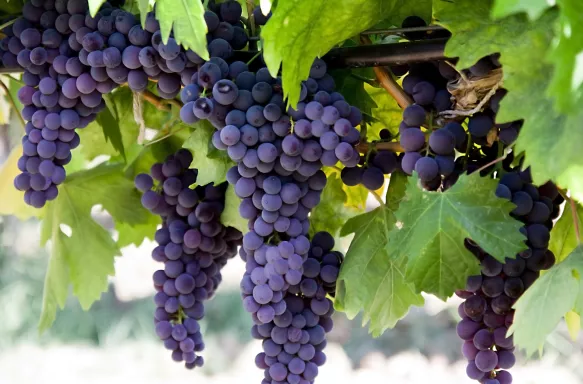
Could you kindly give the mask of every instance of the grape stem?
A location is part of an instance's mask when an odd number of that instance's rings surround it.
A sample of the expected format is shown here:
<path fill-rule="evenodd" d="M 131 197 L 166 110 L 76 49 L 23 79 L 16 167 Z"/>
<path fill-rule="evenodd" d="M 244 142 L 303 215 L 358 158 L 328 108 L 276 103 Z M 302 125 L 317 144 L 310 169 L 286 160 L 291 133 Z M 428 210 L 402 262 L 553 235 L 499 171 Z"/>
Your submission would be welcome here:
<path fill-rule="evenodd" d="M 378 194 L 376 191 L 370 190 L 369 191 L 371 194 L 377 201 L 380 205 L 381 206 L 383 206 L 385 204 L 382 199 Z"/>
<path fill-rule="evenodd" d="M 569 198 L 572 214 L 574 224 L 574 228 L 577 241 L 578 244 L 581 244 L 581 239 L 579 223 L 579 219 L 576 207 L 576 204 L 573 198 Z"/>
<path fill-rule="evenodd" d="M 506 158 L 509 152 L 507 151 L 505 151 L 502 156 L 499 157 L 486 164 L 475 171 L 476 172 L 478 173 L 488 168 L 489 167 L 502 161 Z"/>
<path fill-rule="evenodd" d="M 173 105 L 179 108 L 183 107 L 181 103 L 174 99 L 163 99 L 157 96 L 149 90 L 142 91 L 143 98 L 154 106 L 158 109 L 164 111 L 169 111 L 172 109 L 167 105 Z"/>
<path fill-rule="evenodd" d="M 373 69 L 375 73 L 377 80 L 380 84 L 397 102 L 401 108 L 405 108 L 413 103 L 413 101 L 404 91 L 398 84 L 391 75 L 388 70 L 384 67 L 379 67 L 375 66 Z M 372 43 L 370 38 L 367 36 L 361 36 L 360 40 L 364 44 L 370 45 Z"/>
<path fill-rule="evenodd" d="M 359 152 L 364 154 L 368 152 L 370 147 L 372 147 L 378 150 L 385 150 L 393 152 L 405 152 L 405 151 L 398 142 L 372 142 L 374 143 L 362 142 L 364 143 L 359 143 L 356 147 Z"/>
<path fill-rule="evenodd" d="M 17 106 L 13 96 L 6 85 L 3 81 L 0 81 L 0 86 L 4 91 L 9 102 L 12 108 L 18 117 L 23 127 L 25 126 L 25 122 Z"/>
<path fill-rule="evenodd" d="M 254 1 L 255 0 L 248 0 L 246 1 L 246 5 L 248 16 L 248 22 L 249 28 L 251 32 L 251 36 L 256 36 L 256 28 L 253 11 L 255 6 Z M 257 41 L 255 40 L 250 40 L 249 47 L 249 49 L 253 50 L 257 49 Z"/>

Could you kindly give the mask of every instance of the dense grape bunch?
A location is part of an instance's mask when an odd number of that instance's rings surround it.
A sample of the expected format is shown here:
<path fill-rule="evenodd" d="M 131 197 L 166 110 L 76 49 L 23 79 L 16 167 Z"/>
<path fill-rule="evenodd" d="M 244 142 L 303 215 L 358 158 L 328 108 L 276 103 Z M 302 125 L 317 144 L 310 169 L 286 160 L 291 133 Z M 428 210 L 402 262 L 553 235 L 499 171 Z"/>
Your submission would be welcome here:
<path fill-rule="evenodd" d="M 212 298 L 221 280 L 221 270 L 230 258 L 236 255 L 242 236 L 238 230 L 221 225 L 220 217 L 224 207 L 224 197 L 225 185 L 215 186 L 211 184 L 190 189 L 190 186 L 196 183 L 197 169 L 189 169 L 192 159 L 191 152 L 183 149 L 166 159 L 164 163 L 153 164 L 150 174 L 141 174 L 136 177 L 135 184 L 142 193 L 142 205 L 162 218 L 162 227 L 155 233 L 155 239 L 158 245 L 152 252 L 152 259 L 164 263 L 164 268 L 155 272 L 153 276 L 154 286 L 157 291 L 154 300 L 157 307 L 154 314 L 156 333 L 164 342 L 164 346 L 172 352 L 172 359 L 178 362 L 184 361 L 187 368 L 192 368 L 203 365 L 203 357 L 196 354 L 205 349 L 198 321 L 204 316 L 204 302 Z"/>
<path fill-rule="evenodd" d="M 481 264 L 481 274 L 469 277 L 465 289 L 456 293 L 466 301 L 459 306 L 459 313 L 462 318 L 457 327 L 457 333 L 464 341 L 461 352 L 469 361 L 466 372 L 470 378 L 482 382 L 489 378 L 493 384 L 510 384 L 513 378 L 508 371 L 515 363 L 513 336 L 507 337 L 507 332 L 513 321 L 513 304 L 522 294 L 539 277 L 540 271 L 548 269 L 555 264 L 555 256 L 548 248 L 552 220 L 559 215 L 559 206 L 563 200 L 556 187 L 550 182 L 538 188 L 533 185 L 528 171 L 507 173 L 502 177 L 496 192 L 498 197 L 511 200 L 516 206 L 511 215 L 526 224 L 521 230 L 527 238 L 528 249 L 520 253 L 513 259 L 507 258 L 504 264 L 487 254 L 471 241 L 466 242 L 466 247 L 476 255 Z"/>
<path fill-rule="evenodd" d="M 351 186 L 355 186 L 361 184 L 370 190 L 376 191 L 383 186 L 385 175 L 389 175 L 400 168 L 401 157 L 396 155 L 393 151 L 377 149 L 362 157 L 359 164 L 364 163 L 363 166 L 349 167 L 343 168 L 341 172 L 341 178 L 344 184 Z M 382 129 L 380 132 L 380 143 L 391 140 L 392 136 L 388 129 Z"/>
<path fill-rule="evenodd" d="M 105 106 L 102 96 L 126 82 L 132 90 L 138 92 L 145 91 L 149 80 L 157 80 L 158 92 L 162 98 L 173 99 L 181 90 L 181 86 L 189 83 L 203 60 L 192 51 L 182 49 L 172 36 L 164 44 L 154 13 L 148 13 L 144 30 L 134 15 L 105 3 L 94 18 L 89 15 L 86 0 L 64 0 L 56 3 L 48 2 L 41 6 L 29 2 L 23 7 L 23 16 L 5 31 L 7 35 L 0 45 L 0 49 L 9 49 L 1 55 L 5 67 L 19 66 L 25 69 L 23 80 L 26 85 L 19 90 L 18 96 L 24 107 L 22 114 L 27 121 L 23 143 L 23 155 L 18 164 L 21 173 L 15 180 L 16 188 L 25 192 L 25 202 L 39 208 L 58 196 L 57 186 L 65 180 L 64 165 L 71 161 L 71 150 L 79 146 L 79 137 L 74 130 L 86 127 Z M 209 50 L 215 57 L 230 58 L 233 49 L 242 49 L 247 43 L 248 37 L 240 24 L 241 8 L 235 1 L 227 1 L 220 6 L 229 10 L 220 16 L 210 11 L 204 13 L 209 32 L 207 37 Z"/>
<path fill-rule="evenodd" d="M 334 241 L 330 233 L 320 232 L 315 234 L 305 254 L 300 257 L 298 261 L 303 266 L 299 284 L 284 284 L 283 294 L 269 302 L 268 308 L 272 308 L 275 314 L 270 321 L 257 321 L 252 330 L 253 337 L 262 341 L 263 351 L 257 355 L 255 361 L 258 368 L 264 369 L 265 377 L 263 383 L 281 382 L 290 383 L 312 383 L 318 374 L 318 367 L 325 363 L 326 357 L 323 351 L 326 345 L 326 333 L 331 331 L 333 324 L 331 317 L 334 311 L 332 301 L 325 295 L 334 293 L 339 270 L 343 257 L 341 253 L 332 251 Z M 265 286 L 270 287 L 280 282 L 280 275 L 269 268 L 270 261 L 265 260 L 261 250 L 248 253 L 243 250 L 242 255 L 246 262 L 247 271 L 242 279 L 241 286 L 245 307 L 249 311 L 254 311 L 253 305 L 258 307 L 256 289 Z M 264 246 L 268 252 L 273 249 L 279 249 L 279 258 L 270 262 L 276 263 L 280 260 L 290 260 L 295 254 L 288 256 L 285 250 L 294 251 L 297 247 L 287 242 L 282 242 L 277 246 Z"/>

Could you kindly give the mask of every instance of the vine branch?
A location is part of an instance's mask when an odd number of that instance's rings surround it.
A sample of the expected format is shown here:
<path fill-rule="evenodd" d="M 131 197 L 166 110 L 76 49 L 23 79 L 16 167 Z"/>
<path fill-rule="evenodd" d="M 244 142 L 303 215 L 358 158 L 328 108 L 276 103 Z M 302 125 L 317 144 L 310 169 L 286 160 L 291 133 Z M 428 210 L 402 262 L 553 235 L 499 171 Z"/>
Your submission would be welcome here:
<path fill-rule="evenodd" d="M 385 67 L 381 67 L 375 66 L 373 69 L 375 73 L 377 79 L 380 84 L 397 102 L 401 108 L 405 108 L 413 103 L 413 101 L 404 91 L 394 79 L 389 72 Z M 372 40 L 367 36 L 361 36 L 361 42 L 364 44 L 370 45 Z"/>
<path fill-rule="evenodd" d="M 364 154 L 368 152 L 371 147 L 372 147 L 378 150 L 385 150 L 393 152 L 405 152 L 404 148 L 397 142 L 378 142 L 374 143 L 364 142 L 360 142 L 356 147 L 359 152 Z"/>
<path fill-rule="evenodd" d="M 581 244 L 581 236 L 580 232 L 579 219 L 574 199 L 572 198 L 573 197 L 569 198 L 572 214 L 574 224 L 574 228 L 577 241 L 578 244 Z"/>
<path fill-rule="evenodd" d="M 25 127 L 25 122 L 22 116 L 22 115 L 17 107 L 16 103 L 13 97 L 8 88 L 4 82 L 5 81 L 0 81 L 0 86 L 4 91 L 9 102 L 12 108 L 17 115 L 23 127 Z"/>
<path fill-rule="evenodd" d="M 478 173 L 488 168 L 493 165 L 498 163 L 507 158 L 508 152 L 503 152 L 505 153 L 501 156 L 493 160 L 479 168 L 474 172 L 478 172 Z"/>
<path fill-rule="evenodd" d="M 179 108 L 183 107 L 181 103 L 174 99 L 164 99 L 156 95 L 148 90 L 142 91 L 143 98 L 154 106 L 158 109 L 164 111 L 169 111 L 172 109 L 167 105 L 173 105 Z"/>

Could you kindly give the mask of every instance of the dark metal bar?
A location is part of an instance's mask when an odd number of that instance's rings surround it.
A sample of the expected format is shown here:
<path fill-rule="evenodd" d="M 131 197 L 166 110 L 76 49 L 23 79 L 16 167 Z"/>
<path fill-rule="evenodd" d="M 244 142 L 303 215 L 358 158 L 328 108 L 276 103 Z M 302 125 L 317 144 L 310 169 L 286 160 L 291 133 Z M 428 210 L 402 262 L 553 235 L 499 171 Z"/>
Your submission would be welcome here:
<path fill-rule="evenodd" d="M 435 39 L 415 42 L 407 42 L 392 44 L 366 45 L 343 48 L 337 48 L 332 50 L 327 54 L 323 58 L 330 68 L 353 68 L 383 66 L 445 59 L 444 49 L 447 39 Z"/>
<path fill-rule="evenodd" d="M 446 29 L 440 26 L 434 25 L 427 26 L 414 27 L 402 28 L 378 29 L 366 30 L 360 33 L 360 35 L 370 35 L 377 34 L 388 35 L 401 34 L 411 32 L 418 32 L 441 31 L 446 31 Z"/>

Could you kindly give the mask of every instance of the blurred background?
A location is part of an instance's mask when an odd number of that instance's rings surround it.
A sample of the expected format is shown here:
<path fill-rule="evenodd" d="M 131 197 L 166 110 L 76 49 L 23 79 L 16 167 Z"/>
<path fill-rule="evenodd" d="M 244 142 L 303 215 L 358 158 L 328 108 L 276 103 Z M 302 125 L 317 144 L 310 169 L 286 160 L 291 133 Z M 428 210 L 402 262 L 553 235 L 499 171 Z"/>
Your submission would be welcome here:
<path fill-rule="evenodd" d="M 70 298 L 64 311 L 59 312 L 53 327 L 41 336 L 36 329 L 41 309 L 44 278 L 49 256 L 47 249 L 39 248 L 40 226 L 37 220 L 20 221 L 13 217 L 0 217 L 0 384 L 124 383 L 159 384 L 180 380 L 213 384 L 260 383 L 264 373 L 254 366 L 254 358 L 261 348 L 260 342 L 250 338 L 251 317 L 240 306 L 239 282 L 244 270 L 243 262 L 237 257 L 223 270 L 224 279 L 216 297 L 206 305 L 206 315 L 202 323 L 206 347 L 204 352 L 205 364 L 203 369 L 191 371 L 174 362 L 154 334 L 151 274 L 158 266 L 149 256 L 154 243 L 146 241 L 139 247 L 127 247 L 116 261 L 116 275 L 111 281 L 108 292 L 87 312 L 83 312 L 74 298 Z M 426 383 L 443 384 L 472 383 L 465 375 L 465 363 L 460 351 L 461 343 L 455 332 L 459 299 L 453 298 L 445 303 L 427 296 L 425 308 L 414 308 L 394 329 L 386 331 L 380 338 L 373 339 L 361 325 L 361 319 L 348 320 L 342 313 L 335 313 L 335 329 L 328 335 L 329 342 L 325 352 L 328 358 L 317 379 L 318 384 L 357 383 L 355 382 L 414 384 Z M 583 383 L 583 341 L 572 342 L 565 327 L 562 323 L 547 340 L 542 357 L 529 360 L 519 353 L 517 365 L 511 370 L 515 383 L 523 384 L 553 382 L 564 384 Z M 0 170 L 11 149 L 20 142 L 21 126 L 5 99 L 0 97 Z M 107 217 L 95 216 L 96 220 L 109 229 L 113 226 Z M 0 184 L 13 185 L 11 180 L 0 180 Z"/>

